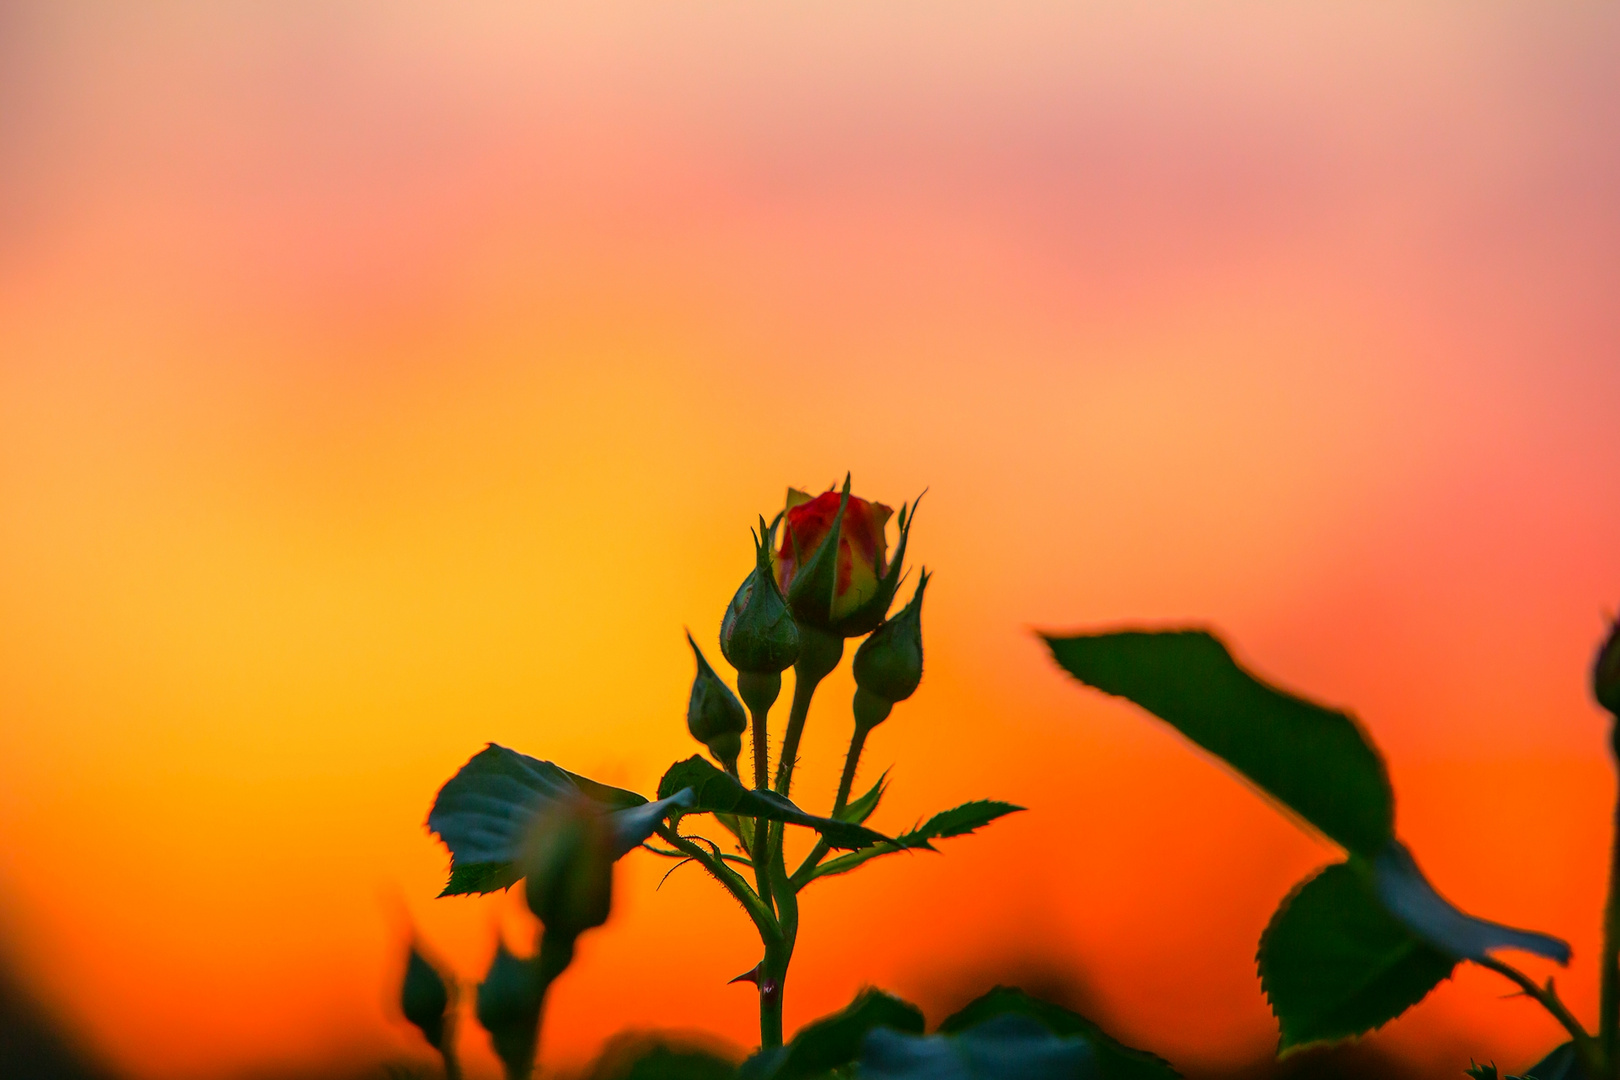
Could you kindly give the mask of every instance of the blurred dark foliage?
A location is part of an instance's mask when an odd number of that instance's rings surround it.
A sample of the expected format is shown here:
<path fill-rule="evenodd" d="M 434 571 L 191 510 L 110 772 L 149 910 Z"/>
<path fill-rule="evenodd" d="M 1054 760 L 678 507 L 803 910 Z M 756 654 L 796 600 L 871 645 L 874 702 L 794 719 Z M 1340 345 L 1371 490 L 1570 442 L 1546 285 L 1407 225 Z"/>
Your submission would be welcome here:
<path fill-rule="evenodd" d="M 28 1080 L 112 1080 L 115 1074 L 72 1038 L 66 1027 L 31 995 L 8 960 L 0 954 L 0 1076 Z"/>

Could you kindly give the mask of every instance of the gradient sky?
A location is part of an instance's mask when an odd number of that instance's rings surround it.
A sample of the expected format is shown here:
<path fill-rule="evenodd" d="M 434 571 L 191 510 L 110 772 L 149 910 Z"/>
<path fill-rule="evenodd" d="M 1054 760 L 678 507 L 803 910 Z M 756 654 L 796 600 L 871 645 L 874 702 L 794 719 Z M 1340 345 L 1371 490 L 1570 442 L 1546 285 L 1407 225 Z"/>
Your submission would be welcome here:
<path fill-rule="evenodd" d="M 792 1027 L 875 982 L 941 1009 L 998 974 L 1068 971 L 1116 1032 L 1182 1063 L 1250 1058 L 1276 1038 L 1251 965 L 1257 935 L 1289 885 L 1333 855 L 1154 721 L 1064 680 L 1030 629 L 1189 622 L 1218 626 L 1259 673 L 1360 715 L 1390 759 L 1401 832 L 1441 890 L 1468 910 L 1567 936 L 1577 956 L 1559 987 L 1589 1019 L 1614 783 L 1584 673 L 1620 589 L 1620 11 L 1603 4 L 690 4 L 52 3 L 0 8 L 0 935 L 42 997 L 137 1077 L 214 1078 L 251 1066 L 422 1053 L 385 1006 L 410 924 L 472 980 L 501 933 L 528 933 L 516 896 L 434 901 L 447 857 L 421 826 L 436 787 L 490 738 L 648 793 L 667 763 L 694 751 L 681 721 L 692 668 L 682 627 L 712 651 L 722 608 L 748 566 L 753 516 L 853 469 L 858 492 L 896 505 L 928 487 L 913 551 L 930 569 L 927 679 L 871 741 L 865 777 L 898 762 L 880 828 L 980 795 L 1031 808 L 979 835 L 815 888 L 787 996 Z M 622 863 L 616 912 L 553 994 L 547 1061 L 577 1064 L 626 1027 L 704 1028 L 741 1046 L 755 1029 L 751 994 L 724 982 L 758 958 L 747 922 L 702 876 L 637 853 Z M 1558 1029 L 1489 972 L 1466 971 L 1378 1038 L 1452 1076 L 1469 1055 L 1518 1067 L 1558 1041 Z M 829 801 L 851 685 L 840 673 L 812 714 L 801 800 Z M 488 1049 L 469 1035 L 475 1076 L 494 1075 Z"/>

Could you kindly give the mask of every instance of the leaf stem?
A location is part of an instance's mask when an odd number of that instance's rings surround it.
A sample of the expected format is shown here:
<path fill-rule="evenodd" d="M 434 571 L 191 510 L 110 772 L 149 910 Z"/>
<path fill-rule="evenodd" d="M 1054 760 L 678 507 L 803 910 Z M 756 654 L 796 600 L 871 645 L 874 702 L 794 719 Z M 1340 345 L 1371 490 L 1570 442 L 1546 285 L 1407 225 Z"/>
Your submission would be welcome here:
<path fill-rule="evenodd" d="M 1559 998 L 1550 978 L 1545 987 L 1539 986 L 1525 974 L 1505 963 L 1487 955 L 1474 962 L 1502 975 L 1517 984 L 1525 994 L 1533 999 L 1554 1017 L 1570 1034 L 1585 1067 L 1592 1075 L 1600 1077 L 1604 1075 L 1602 1047 L 1585 1029 Z"/>
<path fill-rule="evenodd" d="M 709 852 L 691 840 L 680 835 L 667 824 L 662 824 L 656 830 L 671 846 L 700 863 L 745 909 L 758 928 L 761 938 L 768 943 L 770 939 L 779 938 L 782 932 L 775 916 L 766 903 L 737 872 L 731 869 L 720 855 Z"/>

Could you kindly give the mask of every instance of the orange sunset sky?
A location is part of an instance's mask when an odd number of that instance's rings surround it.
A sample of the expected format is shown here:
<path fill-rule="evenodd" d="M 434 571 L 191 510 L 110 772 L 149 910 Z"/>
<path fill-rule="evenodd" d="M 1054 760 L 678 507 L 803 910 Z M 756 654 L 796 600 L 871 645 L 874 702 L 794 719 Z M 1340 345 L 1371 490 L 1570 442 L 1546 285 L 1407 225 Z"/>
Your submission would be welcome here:
<path fill-rule="evenodd" d="M 750 564 L 748 526 L 792 485 L 817 488 L 853 469 L 857 492 L 896 505 L 927 487 L 912 550 L 931 570 L 924 686 L 871 740 L 864 777 L 896 764 L 881 829 L 984 795 L 1030 808 L 933 856 L 897 857 L 811 890 L 787 1000 L 790 1029 L 875 982 L 942 1012 L 995 977 L 1069 978 L 1114 1031 L 1187 1067 L 1254 1059 L 1276 1038 L 1251 962 L 1259 932 L 1289 886 L 1334 855 L 1152 719 L 1061 678 L 1031 631 L 1133 622 L 1213 624 L 1268 679 L 1356 712 L 1389 757 L 1400 831 L 1440 889 L 1465 909 L 1568 937 L 1576 958 L 1558 982 L 1579 1015 L 1596 1017 L 1596 947 L 1615 786 L 1586 669 L 1620 594 L 1620 12 L 1599 3 L 359 3 L 19 1 L 0 6 L 0 950 L 40 999 L 130 1077 L 191 1080 L 428 1053 L 387 1008 L 410 924 L 467 980 L 528 928 L 518 895 L 434 901 L 448 859 L 421 824 L 437 786 L 488 739 L 645 792 L 694 745 L 684 731 L 689 627 L 713 658 L 722 608 Z M 553 991 L 544 1056 L 556 1068 L 583 1064 L 613 1032 L 655 1026 L 708 1030 L 741 1048 L 758 1029 L 750 990 L 724 983 L 758 959 L 751 926 L 701 875 L 636 852 L 620 865 L 616 912 Z M 1468 969 L 1376 1038 L 1436 1076 L 1456 1076 L 1470 1055 L 1519 1068 L 1560 1040 L 1556 1026 L 1491 973 Z M 852 688 L 845 668 L 817 699 L 796 794 L 812 810 L 830 803 Z M 467 1033 L 471 1075 L 496 1075 L 486 1044 Z"/>

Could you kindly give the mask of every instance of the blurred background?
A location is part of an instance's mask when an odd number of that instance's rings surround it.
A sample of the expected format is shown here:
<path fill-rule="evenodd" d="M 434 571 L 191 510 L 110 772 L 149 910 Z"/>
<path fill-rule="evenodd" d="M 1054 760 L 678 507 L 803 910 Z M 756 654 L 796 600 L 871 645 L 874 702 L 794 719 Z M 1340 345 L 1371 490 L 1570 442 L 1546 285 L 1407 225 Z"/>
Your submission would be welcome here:
<path fill-rule="evenodd" d="M 269 1078 L 431 1058 L 388 1005 L 412 925 L 465 980 L 480 975 L 499 934 L 526 939 L 520 896 L 435 900 L 448 860 L 421 824 L 438 785 L 489 739 L 644 792 L 694 746 L 682 723 L 692 664 L 682 627 L 713 652 L 722 607 L 750 566 L 749 525 L 793 484 L 817 490 L 852 468 L 858 494 L 897 505 L 927 487 L 912 551 L 930 569 L 927 678 L 869 744 L 864 778 L 897 761 L 880 828 L 984 795 L 1031 808 L 977 835 L 813 889 L 788 994 L 790 1028 L 879 983 L 942 1014 L 997 979 L 1044 987 L 1196 1075 L 1237 1075 L 1276 1045 L 1251 958 L 1269 914 L 1293 882 L 1334 856 L 1154 720 L 1066 681 L 1031 632 L 1137 622 L 1213 624 L 1264 677 L 1357 713 L 1389 757 L 1401 831 L 1438 887 L 1465 909 L 1567 936 L 1576 955 L 1559 988 L 1590 1022 L 1614 785 L 1586 667 L 1620 594 L 1620 10 L 1608 4 L 935 3 L 84 3 L 0 4 L 0 957 L 0 1033 L 19 1074 Z M 708 1032 L 741 1048 L 757 1030 L 752 989 L 725 984 L 757 959 L 751 927 L 702 875 L 637 853 L 621 864 L 616 913 L 553 992 L 544 1054 L 554 1069 L 580 1068 L 614 1032 L 660 1026 Z M 1491 973 L 1468 969 L 1370 1042 L 1385 1075 L 1457 1077 L 1470 1056 L 1521 1068 L 1561 1039 L 1553 1023 Z M 828 804 L 849 722 L 843 672 L 812 713 L 799 799 Z M 467 1031 L 473 1075 L 495 1074 L 483 1036 Z"/>

